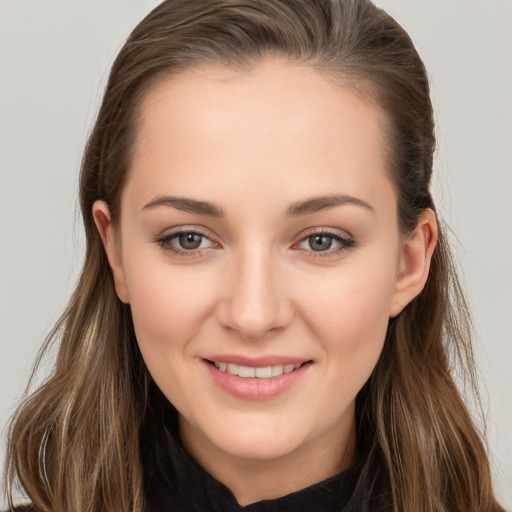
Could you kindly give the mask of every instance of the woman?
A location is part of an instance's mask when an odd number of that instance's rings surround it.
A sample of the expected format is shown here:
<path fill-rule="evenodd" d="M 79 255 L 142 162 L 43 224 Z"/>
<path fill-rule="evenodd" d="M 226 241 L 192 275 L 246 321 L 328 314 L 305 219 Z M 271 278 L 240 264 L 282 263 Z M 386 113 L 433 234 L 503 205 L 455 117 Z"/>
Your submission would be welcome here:
<path fill-rule="evenodd" d="M 405 31 L 369 1 L 205 1 L 175 0 L 163 2 L 133 32 L 114 64 L 101 109 L 84 156 L 81 178 L 81 203 L 87 238 L 85 266 L 69 307 L 52 334 L 62 337 L 54 374 L 19 410 L 12 424 L 9 452 L 10 485 L 18 479 L 37 510 L 369 510 L 423 511 L 502 510 L 494 498 L 485 450 L 452 378 L 450 356 L 459 360 L 470 382 L 474 382 L 467 313 L 429 190 L 435 139 L 426 70 Z"/>

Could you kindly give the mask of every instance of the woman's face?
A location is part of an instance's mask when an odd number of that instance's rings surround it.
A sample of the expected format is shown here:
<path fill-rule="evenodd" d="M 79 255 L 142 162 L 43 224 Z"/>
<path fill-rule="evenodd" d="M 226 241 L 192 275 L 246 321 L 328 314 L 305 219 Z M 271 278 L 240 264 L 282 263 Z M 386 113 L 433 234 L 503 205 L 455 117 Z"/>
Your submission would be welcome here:
<path fill-rule="evenodd" d="M 396 315 L 407 302 L 403 295 L 404 243 L 398 231 L 395 193 L 386 168 L 383 115 L 349 90 L 330 82 L 309 67 L 268 59 L 246 73 L 211 67 L 192 69 L 156 85 L 144 99 L 133 160 L 122 195 L 120 225 L 114 239 L 112 225 L 107 225 L 105 239 L 120 298 L 131 305 L 137 339 L 146 364 L 157 385 L 180 413 L 180 428 L 185 443 L 200 459 L 211 456 L 269 460 L 296 454 L 338 457 L 353 436 L 355 396 L 372 373 L 381 352 L 390 316 Z M 109 215 L 105 206 L 97 203 L 95 213 L 98 224 Z"/>

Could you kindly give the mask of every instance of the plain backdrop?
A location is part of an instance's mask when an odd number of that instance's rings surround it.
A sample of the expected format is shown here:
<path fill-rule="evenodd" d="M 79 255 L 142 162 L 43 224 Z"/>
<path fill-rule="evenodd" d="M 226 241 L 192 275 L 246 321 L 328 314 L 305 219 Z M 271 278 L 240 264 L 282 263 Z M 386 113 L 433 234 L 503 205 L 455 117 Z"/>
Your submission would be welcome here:
<path fill-rule="evenodd" d="M 39 345 L 64 307 L 80 269 L 84 244 L 76 204 L 76 184 L 82 150 L 98 107 L 109 67 L 132 27 L 159 2 L 154 0 L 0 0 L 0 426 L 3 430 L 0 460 L 4 460 L 5 425 L 22 395 Z M 440 210 L 457 237 L 453 239 L 475 317 L 478 361 L 482 376 L 482 393 L 487 415 L 489 446 L 498 491 L 507 507 L 512 507 L 512 120 L 512 0 L 380 0 L 376 3 L 385 8 L 409 31 L 430 72 L 439 144 L 436 160 L 435 196 Z"/>

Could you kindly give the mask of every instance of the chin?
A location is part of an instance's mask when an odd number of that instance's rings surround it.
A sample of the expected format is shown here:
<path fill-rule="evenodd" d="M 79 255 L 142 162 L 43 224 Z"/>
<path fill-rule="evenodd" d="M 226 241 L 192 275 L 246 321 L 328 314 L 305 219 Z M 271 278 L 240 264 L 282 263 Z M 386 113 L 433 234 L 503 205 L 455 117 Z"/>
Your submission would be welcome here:
<path fill-rule="evenodd" d="M 223 452 L 234 457 L 245 459 L 262 460 L 276 459 L 292 453 L 307 442 L 307 433 L 296 429 L 285 428 L 290 426 L 290 422 L 286 425 L 271 422 L 269 418 L 258 418 L 258 419 L 244 421 L 242 425 L 227 429 L 225 423 L 218 431 L 203 432 L 209 438 L 209 442 Z"/>
<path fill-rule="evenodd" d="M 286 456 L 294 452 L 301 443 L 293 443 L 288 440 L 284 442 L 280 439 L 270 439 L 260 436 L 260 439 L 241 438 L 231 438 L 227 443 L 217 446 L 230 456 L 242 459 L 253 460 L 265 460 L 278 459 Z"/>

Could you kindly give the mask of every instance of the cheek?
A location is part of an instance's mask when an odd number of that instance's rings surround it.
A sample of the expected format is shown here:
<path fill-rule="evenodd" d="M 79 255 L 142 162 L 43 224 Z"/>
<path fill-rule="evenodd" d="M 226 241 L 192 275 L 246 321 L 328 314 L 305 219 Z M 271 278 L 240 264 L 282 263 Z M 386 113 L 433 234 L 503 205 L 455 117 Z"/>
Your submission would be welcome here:
<path fill-rule="evenodd" d="M 322 312 L 317 317 L 318 339 L 322 340 L 325 361 L 325 385 L 336 399 L 334 403 L 329 403 L 325 406 L 332 408 L 333 413 L 340 408 L 344 409 L 352 402 L 370 377 L 379 359 L 384 345 L 388 322 L 388 317 L 382 309 L 382 304 L 374 293 L 353 295 L 347 301 L 345 295 L 334 295 L 331 302 L 317 303 L 318 312 L 323 305 Z"/>
<path fill-rule="evenodd" d="M 178 268 L 158 262 L 152 265 L 149 257 L 143 262 L 137 258 L 129 262 L 126 273 L 129 296 L 135 330 L 139 344 L 143 352 L 147 352 L 147 348 L 156 351 L 159 355 L 168 352 L 170 348 L 185 347 L 188 340 L 192 339 L 200 328 L 203 320 L 210 308 L 212 293 L 211 287 L 206 284 L 210 281 L 199 271 L 192 272 L 184 267 Z"/>
<path fill-rule="evenodd" d="M 305 309 L 315 313 L 311 317 L 322 317 L 321 323 L 329 329 L 341 328 L 343 332 L 351 332 L 356 333 L 366 325 L 369 329 L 375 322 L 382 323 L 387 323 L 390 313 L 395 280 L 395 268 L 392 264 L 386 265 L 384 261 L 379 265 L 371 265 L 366 258 L 356 264 L 351 264 L 341 268 L 334 269 L 320 279 L 313 277 L 308 281 L 303 289 L 302 294 L 307 301 L 308 305 Z"/>
<path fill-rule="evenodd" d="M 387 266 L 388 272 L 372 269 L 369 264 L 336 270 L 329 280 L 319 280 L 307 287 L 309 293 L 304 295 L 304 301 L 301 309 L 310 329 L 315 332 L 321 343 L 326 358 L 337 363 L 330 368 L 341 370 L 345 378 L 352 376 L 362 384 L 366 381 L 379 357 L 384 343 L 388 324 L 394 284 L 393 266 Z"/>

